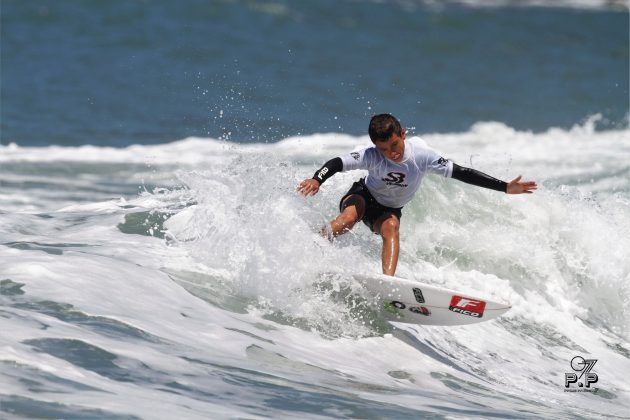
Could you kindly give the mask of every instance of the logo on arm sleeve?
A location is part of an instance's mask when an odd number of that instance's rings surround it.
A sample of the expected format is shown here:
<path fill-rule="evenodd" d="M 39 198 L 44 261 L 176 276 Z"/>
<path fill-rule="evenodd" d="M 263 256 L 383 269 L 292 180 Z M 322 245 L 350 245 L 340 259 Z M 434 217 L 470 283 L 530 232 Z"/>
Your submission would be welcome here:
<path fill-rule="evenodd" d="M 449 160 L 442 157 L 441 157 L 437 160 L 437 164 L 440 166 L 447 166 Z"/>
<path fill-rule="evenodd" d="M 350 154 L 354 159 L 358 161 L 360 158 L 360 153 L 356 152 L 351 152 Z"/>

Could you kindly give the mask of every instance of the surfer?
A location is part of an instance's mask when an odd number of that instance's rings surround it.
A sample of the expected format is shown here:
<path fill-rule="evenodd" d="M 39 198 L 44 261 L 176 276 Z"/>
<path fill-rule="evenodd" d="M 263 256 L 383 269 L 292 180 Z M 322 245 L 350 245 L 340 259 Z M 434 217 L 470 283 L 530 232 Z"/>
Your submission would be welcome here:
<path fill-rule="evenodd" d="M 530 194 L 538 187 L 534 181 L 521 181 L 520 175 L 508 183 L 497 179 L 474 169 L 460 166 L 419 145 L 416 138 L 406 139 L 406 133 L 396 118 L 389 114 L 379 114 L 371 118 L 368 132 L 373 145 L 340 157 L 336 157 L 328 161 L 312 177 L 301 182 L 298 187 L 298 191 L 305 196 L 315 195 L 319 190 L 321 184 L 338 172 L 360 169 L 367 170 L 369 174 L 353 184 L 347 193 L 341 198 L 339 206 L 340 214 L 321 230 L 321 234 L 330 240 L 349 231 L 360 220 L 383 239 L 382 258 L 382 269 L 384 274 L 394 276 L 399 254 L 399 229 L 403 206 L 411 200 L 419 188 L 424 175 L 428 172 L 474 185 L 499 191 L 509 194 Z"/>

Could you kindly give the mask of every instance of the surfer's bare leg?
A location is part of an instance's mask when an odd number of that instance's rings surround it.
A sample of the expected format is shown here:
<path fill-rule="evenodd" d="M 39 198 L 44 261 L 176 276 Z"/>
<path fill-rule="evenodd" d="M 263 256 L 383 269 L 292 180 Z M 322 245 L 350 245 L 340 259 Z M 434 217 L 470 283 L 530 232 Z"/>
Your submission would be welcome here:
<path fill-rule="evenodd" d="M 342 202 L 342 212 L 327 226 L 322 229 L 322 236 L 332 239 L 331 236 L 336 237 L 345 233 L 352 229 L 355 224 L 360 220 L 361 220 L 365 211 L 365 202 L 364 198 L 358 195 L 350 195 Z"/>
<path fill-rule="evenodd" d="M 374 231 L 382 236 L 383 240 L 382 259 L 382 266 L 383 274 L 394 276 L 396 269 L 399 256 L 399 229 L 400 223 L 398 217 L 392 214 L 388 214 L 378 220 L 374 224 Z"/>

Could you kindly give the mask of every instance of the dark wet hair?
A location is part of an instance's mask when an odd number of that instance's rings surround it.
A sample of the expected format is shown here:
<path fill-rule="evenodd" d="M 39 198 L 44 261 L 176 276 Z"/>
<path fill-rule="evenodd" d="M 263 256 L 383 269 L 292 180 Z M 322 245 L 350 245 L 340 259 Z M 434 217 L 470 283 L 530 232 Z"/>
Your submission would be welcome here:
<path fill-rule="evenodd" d="M 399 121 L 393 116 L 389 114 L 378 114 L 371 118 L 368 132 L 373 143 L 387 141 L 393 134 L 397 134 L 398 136 L 402 136 L 402 128 Z"/>

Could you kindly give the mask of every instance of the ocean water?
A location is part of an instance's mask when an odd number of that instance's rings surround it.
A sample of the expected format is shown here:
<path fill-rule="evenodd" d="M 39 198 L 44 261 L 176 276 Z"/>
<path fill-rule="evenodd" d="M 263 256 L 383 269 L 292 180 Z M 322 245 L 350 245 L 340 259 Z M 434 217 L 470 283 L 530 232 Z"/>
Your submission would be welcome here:
<path fill-rule="evenodd" d="M 382 2 L 361 1 L 321 2 L 29 2 L 5 1 L 1 3 L 0 264 L 0 418 L 470 418 L 629 418 L 630 398 L 630 132 L 628 125 L 628 10 L 623 2 Z M 509 196 L 430 175 L 403 214 L 398 275 L 512 304 L 512 310 L 497 320 L 461 327 L 427 327 L 387 323 L 361 300 L 353 272 L 380 272 L 380 240 L 361 225 L 331 245 L 315 232 L 336 213 L 338 200 L 361 172 L 338 173 L 311 199 L 296 195 L 295 186 L 331 157 L 370 144 L 364 128 L 374 112 L 392 112 L 430 147 L 459 163 L 507 180 L 521 174 L 540 183 L 535 195 Z M 565 392 L 565 378 L 575 357 L 595 360 L 596 392 Z"/>
<path fill-rule="evenodd" d="M 597 129 L 614 129 L 628 126 L 629 27 L 627 1 L 593 0 L 565 0 L 518 0 L 515 7 L 501 7 L 505 0 L 470 0 L 459 2 L 404 0 L 323 0 L 303 2 L 272 0 L 191 0 L 183 4 L 166 1 L 145 2 L 61 1 L 2 1 L 1 142 L 30 146 L 94 144 L 104 146 L 167 143 L 191 136 L 229 139 L 238 142 L 274 142 L 291 136 L 327 132 L 364 135 L 370 115 L 381 112 L 391 112 L 420 133 L 467 131 L 477 121 L 499 121 L 519 130 L 541 132 L 551 127 L 569 128 L 598 113 L 602 115 Z M 548 7 L 526 6 L 539 3 Z"/>

